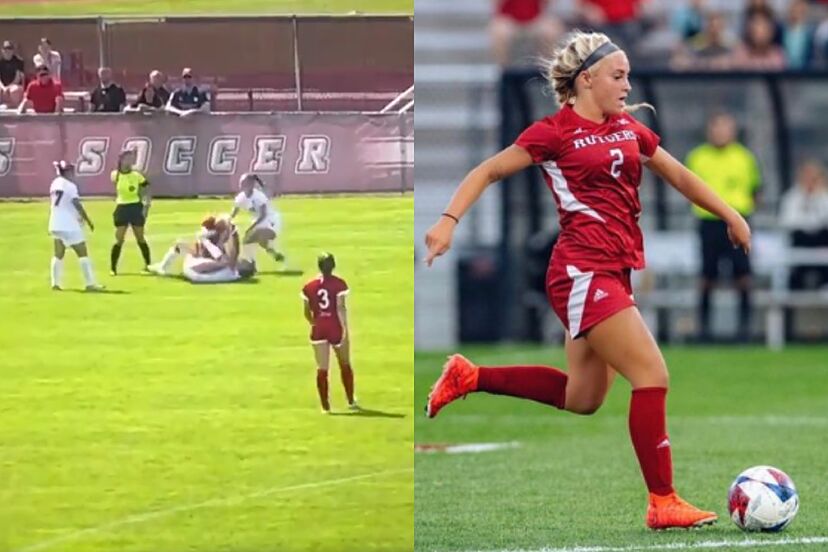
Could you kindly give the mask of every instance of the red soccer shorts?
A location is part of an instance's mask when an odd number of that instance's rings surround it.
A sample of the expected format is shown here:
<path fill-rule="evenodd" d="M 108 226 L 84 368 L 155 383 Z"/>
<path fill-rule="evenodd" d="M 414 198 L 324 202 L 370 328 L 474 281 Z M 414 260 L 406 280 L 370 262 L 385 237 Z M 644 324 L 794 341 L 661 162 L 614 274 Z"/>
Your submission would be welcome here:
<path fill-rule="evenodd" d="M 592 327 L 616 313 L 635 304 L 632 292 L 629 269 L 611 270 L 581 271 L 573 265 L 553 262 L 548 269 L 546 278 L 547 294 L 549 302 L 557 316 L 570 333 L 573 339 L 581 336 Z"/>
<path fill-rule="evenodd" d="M 343 331 L 338 318 L 330 317 L 332 318 L 323 318 L 315 321 L 311 329 L 310 339 L 312 344 L 324 343 L 326 342 L 334 346 L 339 346 L 343 338 Z"/>

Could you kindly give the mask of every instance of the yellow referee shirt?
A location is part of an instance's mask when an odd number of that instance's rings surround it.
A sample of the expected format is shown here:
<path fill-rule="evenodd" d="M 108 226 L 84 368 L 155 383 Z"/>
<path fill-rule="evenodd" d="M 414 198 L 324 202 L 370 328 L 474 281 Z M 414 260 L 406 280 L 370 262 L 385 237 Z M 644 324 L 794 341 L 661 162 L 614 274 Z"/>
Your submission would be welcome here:
<path fill-rule="evenodd" d="M 145 178 L 140 172 L 133 170 L 127 173 L 123 173 L 116 170 L 111 172 L 111 179 L 116 188 L 116 204 L 132 204 L 141 202 L 140 188 L 148 183 Z"/>
<path fill-rule="evenodd" d="M 755 210 L 754 195 L 761 182 L 759 167 L 753 154 L 741 144 L 734 142 L 720 149 L 710 144 L 703 144 L 691 150 L 686 159 L 686 166 L 703 180 L 730 206 L 744 216 L 749 215 Z M 716 216 L 693 204 L 693 214 L 702 219 L 716 220 Z"/>

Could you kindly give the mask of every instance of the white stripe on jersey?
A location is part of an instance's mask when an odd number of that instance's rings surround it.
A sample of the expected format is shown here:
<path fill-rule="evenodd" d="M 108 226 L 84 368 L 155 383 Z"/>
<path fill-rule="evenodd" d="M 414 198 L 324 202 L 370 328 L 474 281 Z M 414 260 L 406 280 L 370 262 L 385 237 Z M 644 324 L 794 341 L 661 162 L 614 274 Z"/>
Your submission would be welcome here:
<path fill-rule="evenodd" d="M 572 265 L 566 267 L 568 276 L 573 279 L 573 284 L 568 298 L 567 311 L 570 335 L 574 338 L 580 333 L 581 326 L 583 319 L 583 314 L 591 281 L 593 277 L 593 272 L 582 272 Z"/>
<path fill-rule="evenodd" d="M 566 180 L 561 170 L 554 161 L 546 161 L 542 166 L 546 173 L 551 177 L 554 191 L 559 198 L 562 210 L 573 212 L 581 212 L 598 220 L 606 223 L 606 220 L 594 210 L 583 203 L 576 198 L 569 188 Z"/>

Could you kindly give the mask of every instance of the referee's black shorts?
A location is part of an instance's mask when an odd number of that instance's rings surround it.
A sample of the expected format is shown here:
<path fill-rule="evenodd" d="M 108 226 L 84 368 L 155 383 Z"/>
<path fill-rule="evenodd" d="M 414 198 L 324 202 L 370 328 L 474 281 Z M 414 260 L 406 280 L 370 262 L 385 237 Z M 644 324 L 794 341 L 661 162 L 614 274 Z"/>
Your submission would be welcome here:
<path fill-rule="evenodd" d="M 145 218 L 143 212 L 143 204 L 139 202 L 138 203 L 122 204 L 118 204 L 115 209 L 113 215 L 113 222 L 116 227 L 132 226 L 143 227 L 145 223 Z"/>
<path fill-rule="evenodd" d="M 734 248 L 727 235 L 727 224 L 721 220 L 700 219 L 699 231 L 702 259 L 702 276 L 709 280 L 716 280 L 719 276 L 719 267 L 721 259 L 726 259 L 731 264 L 733 277 L 738 278 L 752 274 L 749 256 L 740 248 Z"/>

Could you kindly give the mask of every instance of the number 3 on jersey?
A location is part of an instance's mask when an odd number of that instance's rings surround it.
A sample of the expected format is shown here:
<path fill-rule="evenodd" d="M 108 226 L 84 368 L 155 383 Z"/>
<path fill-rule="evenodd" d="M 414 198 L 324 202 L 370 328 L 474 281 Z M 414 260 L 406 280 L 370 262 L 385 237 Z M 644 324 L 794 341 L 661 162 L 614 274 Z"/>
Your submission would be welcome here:
<path fill-rule="evenodd" d="M 323 288 L 318 290 L 317 294 L 319 298 L 319 305 L 320 309 L 325 310 L 330 306 L 329 295 L 327 290 Z"/>
<path fill-rule="evenodd" d="M 613 159 L 611 166 L 610 173 L 613 177 L 617 179 L 621 174 L 621 167 L 623 164 L 624 159 L 622 150 L 618 148 L 614 148 L 610 150 L 610 154 Z"/>

